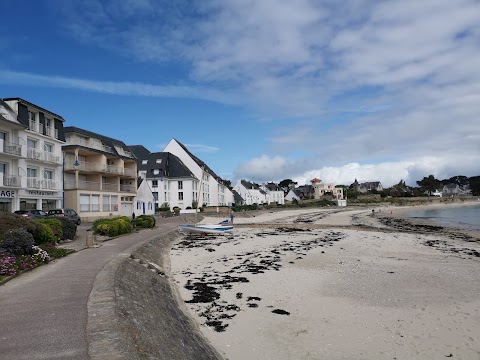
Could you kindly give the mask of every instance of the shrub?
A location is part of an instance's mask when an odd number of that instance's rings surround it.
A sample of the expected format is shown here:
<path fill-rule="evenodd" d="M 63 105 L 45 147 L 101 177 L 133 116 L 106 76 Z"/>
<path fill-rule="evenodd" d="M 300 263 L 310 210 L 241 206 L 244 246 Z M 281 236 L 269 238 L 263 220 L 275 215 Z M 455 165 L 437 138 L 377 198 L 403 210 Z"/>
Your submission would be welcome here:
<path fill-rule="evenodd" d="M 47 226 L 51 229 L 56 241 L 63 239 L 63 233 L 62 224 L 60 220 L 56 218 L 50 218 L 48 219 L 40 219 L 34 220 L 37 222 L 43 224 Z M 44 241 L 47 242 L 49 241 Z"/>
<path fill-rule="evenodd" d="M 45 224 L 38 221 L 30 221 L 35 224 L 35 227 L 31 233 L 32 233 L 35 243 L 36 244 L 38 245 L 49 242 L 55 242 L 57 241 L 53 231 L 49 226 Z"/>
<path fill-rule="evenodd" d="M 24 218 L 18 215 L 11 213 L 2 212 L 0 215 L 0 242 L 4 238 L 5 234 L 7 234 L 9 230 L 16 229 L 23 229 L 33 234 L 41 225 L 36 222 L 29 219 Z"/>
<path fill-rule="evenodd" d="M 121 216 L 113 218 L 105 219 L 98 219 L 94 221 L 92 228 L 93 232 L 98 235 L 112 237 L 132 232 L 133 231 L 133 227 L 130 221 L 130 218 L 125 216 Z"/>
<path fill-rule="evenodd" d="M 58 218 L 60 221 L 62 227 L 63 239 L 66 240 L 74 240 L 76 236 L 77 226 L 75 223 L 65 218 Z"/>
<path fill-rule="evenodd" d="M 0 243 L 0 248 L 4 249 L 4 251 L 11 255 L 30 255 L 34 253 L 33 247 L 34 243 L 33 236 L 27 231 L 23 229 L 11 229 L 4 235 L 4 239 Z"/>
<path fill-rule="evenodd" d="M 146 228 L 150 228 L 154 227 L 156 222 L 154 217 L 149 215 L 141 215 L 136 218 L 136 225 L 137 227 Z"/>

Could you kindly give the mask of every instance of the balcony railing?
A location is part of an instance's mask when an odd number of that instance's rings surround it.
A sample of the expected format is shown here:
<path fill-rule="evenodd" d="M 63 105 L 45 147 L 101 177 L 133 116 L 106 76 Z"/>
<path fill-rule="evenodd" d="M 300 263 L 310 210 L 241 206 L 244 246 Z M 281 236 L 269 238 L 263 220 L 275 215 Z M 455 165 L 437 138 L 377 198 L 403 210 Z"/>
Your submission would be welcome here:
<path fill-rule="evenodd" d="M 111 147 L 96 143 L 97 142 L 83 140 L 72 138 L 71 137 L 68 141 L 68 145 L 77 145 L 93 149 L 95 149 L 107 152 L 113 152 Z"/>
<path fill-rule="evenodd" d="M 65 185 L 65 190 L 79 189 L 82 190 L 91 190 L 100 191 L 101 189 L 101 183 L 97 182 L 81 181 L 79 181 L 77 185 L 75 182 L 66 182 Z"/>
<path fill-rule="evenodd" d="M 131 185 L 122 185 L 121 183 L 120 187 L 120 191 L 123 192 L 129 192 L 131 193 L 135 192 L 135 187 Z"/>
<path fill-rule="evenodd" d="M 27 158 L 30 159 L 45 162 L 57 164 L 61 164 L 62 163 L 62 159 L 60 155 L 55 155 L 54 153 L 50 152 L 41 151 L 34 148 L 28 148 L 27 151 Z"/>
<path fill-rule="evenodd" d="M 21 187 L 21 179 L 22 177 L 18 175 L 4 175 L 2 178 L 3 182 L 3 186 L 17 187 Z"/>
<path fill-rule="evenodd" d="M 9 142 L 5 141 L 3 141 L 3 152 L 9 154 L 19 156 L 23 155 L 22 154 L 22 145 Z"/>
<path fill-rule="evenodd" d="M 103 191 L 118 192 L 119 188 L 118 184 L 104 183 L 84 181 L 80 181 L 76 184 L 74 180 L 70 182 L 66 182 L 64 189 L 67 190 L 71 190 L 75 189 L 82 190 L 99 191 Z M 135 187 L 131 185 L 120 185 L 120 192 L 124 192 L 135 193 Z"/>
<path fill-rule="evenodd" d="M 34 177 L 28 177 L 27 180 L 27 187 L 30 188 L 34 189 L 53 190 L 60 190 L 60 185 L 61 183 L 55 180 L 49 179 L 42 179 Z"/>
<path fill-rule="evenodd" d="M 103 183 L 102 186 L 102 190 L 109 191 L 118 191 L 118 184 L 107 183 Z"/>
<path fill-rule="evenodd" d="M 131 169 L 125 168 L 124 169 L 124 175 L 131 177 L 135 177 L 135 171 Z"/>
<path fill-rule="evenodd" d="M 111 165 L 107 165 L 96 163 L 85 162 L 81 161 L 77 162 L 76 166 L 74 162 L 69 161 L 65 163 L 65 170 L 77 170 L 89 172 L 99 172 L 113 174 L 122 175 L 126 175 L 130 177 L 135 177 L 135 171 L 133 170 Z"/>

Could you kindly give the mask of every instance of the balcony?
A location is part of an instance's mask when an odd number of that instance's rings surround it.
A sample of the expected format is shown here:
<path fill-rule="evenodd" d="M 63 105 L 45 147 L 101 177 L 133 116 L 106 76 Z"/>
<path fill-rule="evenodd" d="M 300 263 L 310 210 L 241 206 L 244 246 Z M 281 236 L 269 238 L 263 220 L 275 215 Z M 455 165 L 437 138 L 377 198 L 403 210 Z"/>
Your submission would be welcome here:
<path fill-rule="evenodd" d="M 120 192 L 124 192 L 135 193 L 135 187 L 132 185 L 122 185 L 121 183 L 120 188 Z"/>
<path fill-rule="evenodd" d="M 135 171 L 121 167 L 96 163 L 84 162 L 83 161 L 77 162 L 78 166 L 73 162 L 69 161 L 65 163 L 65 171 L 79 170 L 84 172 L 101 173 L 115 174 L 121 176 L 125 175 L 129 177 L 135 177 Z"/>
<path fill-rule="evenodd" d="M 103 145 L 104 144 L 99 144 L 96 142 L 78 139 L 76 138 L 70 138 L 68 141 L 67 145 L 75 145 L 82 146 L 87 148 L 94 149 L 102 151 L 111 153 L 113 152 L 111 147 Z"/>
<path fill-rule="evenodd" d="M 15 187 L 21 187 L 21 179 L 22 177 L 18 175 L 5 175 L 2 177 L 0 177 L 0 181 L 3 181 L 2 185 L 1 183 L 0 185 L 4 186 Z"/>
<path fill-rule="evenodd" d="M 3 141 L 3 145 L 2 147 L 3 153 L 18 156 L 22 156 L 22 145 L 9 142 L 5 141 Z"/>
<path fill-rule="evenodd" d="M 62 159 L 60 155 L 55 155 L 54 153 L 50 152 L 41 151 L 34 148 L 28 148 L 27 151 L 27 158 L 33 160 L 49 163 L 57 164 L 61 164 L 62 163 Z"/>
<path fill-rule="evenodd" d="M 81 190 L 98 191 L 119 192 L 119 184 L 105 183 L 94 182 L 84 181 L 79 181 L 78 184 L 73 181 L 71 182 L 66 182 L 64 189 L 67 190 Z M 131 185 L 120 185 L 120 192 L 124 192 L 135 193 L 135 187 Z"/>
<path fill-rule="evenodd" d="M 61 183 L 55 180 L 49 179 L 43 179 L 32 177 L 28 177 L 27 180 L 27 188 L 33 189 L 50 190 L 61 190 L 60 185 Z"/>

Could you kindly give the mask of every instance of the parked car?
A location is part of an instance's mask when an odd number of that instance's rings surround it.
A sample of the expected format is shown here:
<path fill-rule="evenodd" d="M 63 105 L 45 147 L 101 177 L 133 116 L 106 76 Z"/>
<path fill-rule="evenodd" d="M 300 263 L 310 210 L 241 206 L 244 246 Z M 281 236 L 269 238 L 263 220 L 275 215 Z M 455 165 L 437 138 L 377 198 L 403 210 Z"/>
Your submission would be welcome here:
<path fill-rule="evenodd" d="M 49 215 L 45 212 L 41 210 L 36 209 L 32 209 L 30 210 L 22 210 L 14 211 L 14 213 L 23 217 L 31 219 L 40 219 L 47 218 L 48 216 Z"/>
<path fill-rule="evenodd" d="M 52 209 L 48 211 L 48 216 L 58 217 L 62 217 L 67 219 L 79 225 L 81 224 L 81 219 L 79 215 L 72 209 L 66 208 L 60 208 L 58 209 Z"/>

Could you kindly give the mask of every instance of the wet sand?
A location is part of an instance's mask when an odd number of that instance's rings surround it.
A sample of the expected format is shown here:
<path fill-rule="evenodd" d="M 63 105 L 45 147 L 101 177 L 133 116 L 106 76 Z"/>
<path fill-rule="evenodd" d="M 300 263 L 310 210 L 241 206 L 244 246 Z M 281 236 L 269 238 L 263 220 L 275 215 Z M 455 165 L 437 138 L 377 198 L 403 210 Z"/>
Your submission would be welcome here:
<path fill-rule="evenodd" d="M 480 242 L 478 234 L 467 234 L 422 222 L 413 224 L 399 217 L 398 208 L 381 208 L 372 217 L 371 208 L 354 208 L 307 209 L 259 212 L 253 217 L 235 217 L 236 229 L 231 235 L 197 240 L 180 239 L 171 249 L 171 269 L 180 297 L 185 301 L 186 309 L 216 349 L 228 359 L 437 359 L 443 358 L 480 359 Z M 206 218 L 204 224 L 219 220 Z"/>

